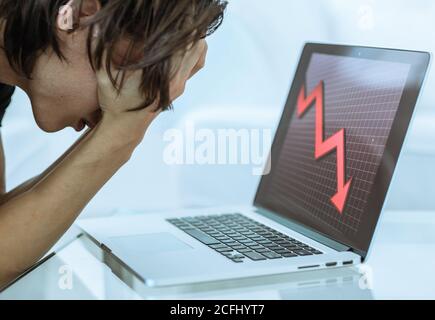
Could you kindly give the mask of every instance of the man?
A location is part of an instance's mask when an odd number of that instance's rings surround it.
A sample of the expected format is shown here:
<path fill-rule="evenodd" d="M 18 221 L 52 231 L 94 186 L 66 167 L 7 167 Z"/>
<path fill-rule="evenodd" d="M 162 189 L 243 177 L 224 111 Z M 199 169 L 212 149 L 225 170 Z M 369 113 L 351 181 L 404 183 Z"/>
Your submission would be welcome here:
<path fill-rule="evenodd" d="M 16 277 L 41 258 L 70 226 L 87 204 L 99 190 L 129 159 L 135 149 L 142 140 L 151 122 L 177 98 L 184 92 L 186 81 L 204 67 L 208 47 L 204 38 L 218 28 L 222 21 L 226 3 L 218 0 L 0 0 L 0 116 L 8 106 L 15 87 L 20 87 L 28 94 L 36 122 L 41 129 L 48 132 L 55 132 L 70 126 L 79 131 L 89 128 L 77 142 L 55 163 L 40 175 L 11 191 L 5 192 L 3 148 L 0 148 L 0 288 Z"/>

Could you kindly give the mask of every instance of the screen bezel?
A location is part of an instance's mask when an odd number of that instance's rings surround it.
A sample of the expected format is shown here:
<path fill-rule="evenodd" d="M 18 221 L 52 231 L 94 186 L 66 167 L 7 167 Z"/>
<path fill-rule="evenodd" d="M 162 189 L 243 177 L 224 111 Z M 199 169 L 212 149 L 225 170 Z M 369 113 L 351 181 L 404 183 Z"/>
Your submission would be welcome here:
<path fill-rule="evenodd" d="M 290 222 L 301 226 L 300 232 L 304 233 L 308 236 L 318 233 L 320 239 L 325 237 L 352 249 L 356 253 L 365 258 L 368 252 L 385 200 L 393 175 L 414 111 L 430 61 L 430 54 L 425 52 L 378 48 L 310 43 L 307 43 L 304 47 L 279 126 L 272 145 L 270 161 L 268 167 L 272 168 L 270 174 L 262 176 L 254 201 L 254 206 L 265 209 Z M 369 197 L 364 213 L 367 217 L 362 224 L 369 230 L 358 242 L 352 243 L 336 239 L 330 235 L 321 232 L 295 219 L 289 218 L 268 202 L 265 196 L 277 162 L 292 118 L 295 113 L 297 94 L 303 82 L 312 56 L 316 53 L 347 57 L 361 58 L 381 61 L 405 63 L 411 66 L 406 85 L 390 133 L 382 160 L 374 181 L 373 189 Z"/>

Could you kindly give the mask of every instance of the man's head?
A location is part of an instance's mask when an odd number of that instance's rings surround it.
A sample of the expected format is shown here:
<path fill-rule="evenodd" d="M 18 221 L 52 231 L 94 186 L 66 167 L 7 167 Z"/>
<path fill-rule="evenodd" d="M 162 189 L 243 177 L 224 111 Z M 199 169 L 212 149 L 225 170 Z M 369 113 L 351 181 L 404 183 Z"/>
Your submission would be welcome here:
<path fill-rule="evenodd" d="M 72 126 L 79 130 L 83 129 L 85 121 L 92 126 L 97 121 L 100 113 L 97 98 L 95 70 L 102 68 L 109 70 L 121 70 L 107 74 L 114 83 L 122 87 L 124 71 L 142 69 L 143 73 L 141 84 L 148 104 L 158 99 L 160 108 L 165 109 L 170 106 L 169 83 L 177 68 L 177 57 L 191 45 L 215 31 L 221 23 L 226 4 L 223 0 L 34 0 L 0 0 L 0 18 L 4 23 L 2 27 L 4 31 L 3 49 L 13 70 L 21 77 L 20 83 L 30 96 L 36 121 L 43 130 L 50 131 L 60 130 L 67 126 Z M 106 53 L 111 59 L 104 60 Z"/>

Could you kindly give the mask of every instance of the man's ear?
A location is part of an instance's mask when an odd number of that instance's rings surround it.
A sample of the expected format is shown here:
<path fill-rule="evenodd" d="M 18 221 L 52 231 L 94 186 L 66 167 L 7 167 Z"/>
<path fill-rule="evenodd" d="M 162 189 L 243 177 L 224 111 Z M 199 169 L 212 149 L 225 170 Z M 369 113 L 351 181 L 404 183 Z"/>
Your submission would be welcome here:
<path fill-rule="evenodd" d="M 98 12 L 101 8 L 101 4 L 99 0 L 69 0 L 67 4 L 59 8 L 57 20 L 57 26 L 60 30 L 65 31 L 71 31 L 78 27 L 85 20 L 91 17 Z"/>

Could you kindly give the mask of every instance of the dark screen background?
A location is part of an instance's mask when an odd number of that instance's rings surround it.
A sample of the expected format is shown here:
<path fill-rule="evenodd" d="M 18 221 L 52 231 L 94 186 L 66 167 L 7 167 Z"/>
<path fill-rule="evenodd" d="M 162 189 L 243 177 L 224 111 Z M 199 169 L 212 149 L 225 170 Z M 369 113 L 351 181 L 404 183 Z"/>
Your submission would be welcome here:
<path fill-rule="evenodd" d="M 272 206 L 275 212 L 286 213 L 288 217 L 325 234 L 343 243 L 354 243 L 359 233 L 365 231 L 360 229 L 361 222 L 366 218 L 364 214 L 366 206 L 406 84 L 411 66 L 407 64 L 321 54 L 313 54 L 306 73 L 306 88 L 308 94 L 323 80 L 325 85 L 325 140 L 342 128 L 346 129 L 346 180 L 352 176 L 353 180 L 344 212 L 340 214 L 329 200 L 337 192 L 336 171 L 336 152 L 316 161 L 314 155 L 315 127 L 315 107 L 310 108 L 303 118 L 293 115 L 283 146 L 268 183 L 267 192 L 262 195 L 263 202 Z M 298 208 L 289 214 L 289 208 Z"/>

